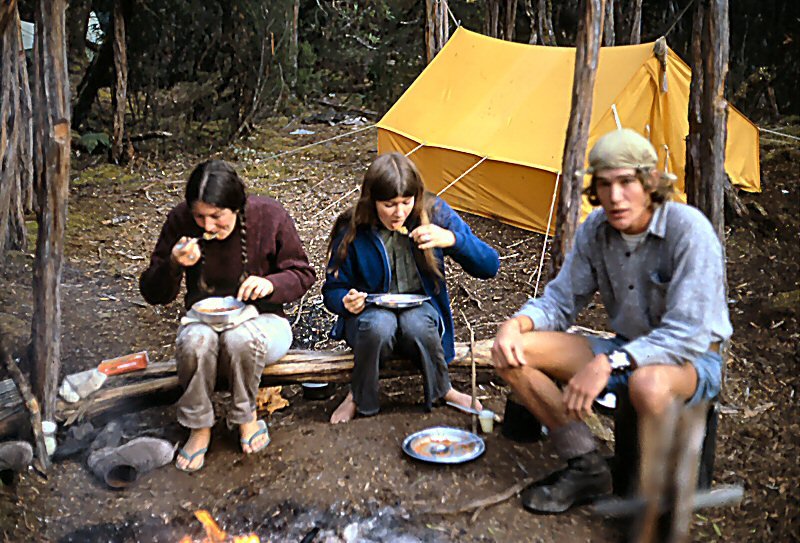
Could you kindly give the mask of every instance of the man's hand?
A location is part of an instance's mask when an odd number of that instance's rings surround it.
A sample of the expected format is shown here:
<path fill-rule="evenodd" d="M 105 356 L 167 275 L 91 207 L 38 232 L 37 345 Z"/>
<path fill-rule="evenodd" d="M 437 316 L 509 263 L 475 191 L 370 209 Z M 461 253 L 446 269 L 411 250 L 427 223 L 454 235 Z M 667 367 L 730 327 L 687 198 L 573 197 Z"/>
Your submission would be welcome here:
<path fill-rule="evenodd" d="M 432 248 L 447 248 L 455 245 L 456 239 L 454 234 L 449 230 L 440 227 L 434 224 L 427 224 L 415 228 L 409 235 L 413 241 L 417 245 L 420 250 L 424 250 Z"/>
<path fill-rule="evenodd" d="M 510 367 L 518 367 L 526 365 L 524 354 L 524 348 L 523 333 L 531 330 L 532 326 L 528 329 L 523 329 L 523 321 L 519 318 L 512 318 L 500 326 L 491 350 L 494 368 L 503 369 Z M 530 319 L 524 319 L 530 323 Z"/>
<path fill-rule="evenodd" d="M 269 295 L 274 291 L 274 286 L 272 282 L 264 277 L 254 276 L 251 275 L 247 277 L 240 287 L 237 294 L 237 299 L 244 301 L 251 300 L 255 300 Z"/>
<path fill-rule="evenodd" d="M 342 300 L 345 308 L 352 314 L 356 315 L 362 312 L 365 309 L 367 293 L 357 291 L 356 289 L 350 289 L 350 291 L 346 294 Z"/>
<path fill-rule="evenodd" d="M 576 419 L 584 419 L 591 411 L 592 404 L 599 394 L 607 384 L 611 374 L 611 366 L 607 354 L 598 354 L 586 366 L 572 377 L 565 388 L 563 398 L 567 415 Z"/>

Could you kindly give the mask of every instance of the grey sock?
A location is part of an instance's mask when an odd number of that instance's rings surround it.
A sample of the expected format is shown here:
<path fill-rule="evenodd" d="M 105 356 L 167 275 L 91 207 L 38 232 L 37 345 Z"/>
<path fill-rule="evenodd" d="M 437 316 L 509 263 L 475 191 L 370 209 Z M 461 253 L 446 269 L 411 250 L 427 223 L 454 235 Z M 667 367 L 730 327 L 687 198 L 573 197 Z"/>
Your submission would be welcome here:
<path fill-rule="evenodd" d="M 571 422 L 564 426 L 551 430 L 550 436 L 557 453 L 562 459 L 567 460 L 589 453 L 597 449 L 597 443 L 589 427 L 583 422 Z"/>

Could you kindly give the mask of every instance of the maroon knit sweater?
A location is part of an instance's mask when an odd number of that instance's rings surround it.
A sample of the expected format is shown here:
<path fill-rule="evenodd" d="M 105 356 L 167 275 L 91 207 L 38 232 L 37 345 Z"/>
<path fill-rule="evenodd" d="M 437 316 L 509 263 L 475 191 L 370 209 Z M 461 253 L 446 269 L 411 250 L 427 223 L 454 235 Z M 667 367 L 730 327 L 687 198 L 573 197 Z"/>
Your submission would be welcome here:
<path fill-rule="evenodd" d="M 234 231 L 225 240 L 200 241 L 204 257 L 202 264 L 205 280 L 211 292 L 202 292 L 199 285 L 201 263 L 184 268 L 171 261 L 172 248 L 182 236 L 201 238 L 204 230 L 196 224 L 186 203 L 182 202 L 170 211 L 151 257 L 150 265 L 140 276 L 140 290 L 145 300 L 152 304 L 168 304 L 179 295 L 181 281 L 185 270 L 187 291 L 184 302 L 187 308 L 199 300 L 211 296 L 236 296 L 242 274 L 241 221 L 237 220 Z M 291 217 L 275 199 L 259 196 L 248 196 L 245 212 L 247 250 L 247 274 L 265 277 L 273 283 L 275 289 L 271 295 L 251 302 L 262 313 L 274 313 L 284 316 L 283 304 L 300 298 L 315 281 L 315 273 L 310 265 Z"/>

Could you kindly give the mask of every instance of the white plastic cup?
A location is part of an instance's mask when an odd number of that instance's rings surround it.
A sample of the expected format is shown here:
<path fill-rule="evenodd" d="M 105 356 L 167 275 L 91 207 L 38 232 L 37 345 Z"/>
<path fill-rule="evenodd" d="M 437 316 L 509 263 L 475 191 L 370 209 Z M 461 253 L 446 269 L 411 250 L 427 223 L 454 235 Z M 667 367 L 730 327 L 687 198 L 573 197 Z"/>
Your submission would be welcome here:
<path fill-rule="evenodd" d="M 479 419 L 482 431 L 487 434 L 493 432 L 494 422 L 494 412 L 490 410 L 482 410 L 479 414 Z"/>
<path fill-rule="evenodd" d="M 55 435 L 57 428 L 57 424 L 53 421 L 42 421 L 42 430 L 44 437 L 45 445 L 48 456 L 52 456 L 55 451 L 57 447 L 57 443 Z"/>

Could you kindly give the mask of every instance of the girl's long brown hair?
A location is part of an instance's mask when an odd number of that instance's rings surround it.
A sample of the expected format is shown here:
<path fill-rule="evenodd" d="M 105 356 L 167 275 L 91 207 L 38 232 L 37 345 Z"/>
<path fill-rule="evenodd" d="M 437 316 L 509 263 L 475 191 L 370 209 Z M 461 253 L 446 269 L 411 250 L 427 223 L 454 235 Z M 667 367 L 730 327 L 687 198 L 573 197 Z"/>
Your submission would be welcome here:
<path fill-rule="evenodd" d="M 359 227 L 364 226 L 377 226 L 381 223 L 376 210 L 376 202 L 392 200 L 397 197 L 414 197 L 414 206 L 406 222 L 410 223 L 429 224 L 433 206 L 436 201 L 435 195 L 426 192 L 420 173 L 412 161 L 402 154 L 394 152 L 381 155 L 372 163 L 365 174 L 358 201 L 350 208 L 337 217 L 331 232 L 327 255 L 332 255 L 334 238 L 342 229 L 346 231 L 329 269 L 330 272 L 336 274 L 340 265 L 345 259 L 350 245 L 355 238 Z M 421 251 L 423 258 L 417 261 L 424 272 L 432 275 L 438 279 L 444 279 L 439 267 L 439 263 L 432 249 Z"/>

